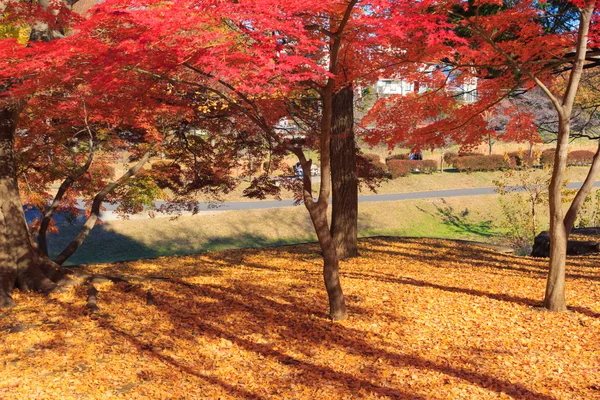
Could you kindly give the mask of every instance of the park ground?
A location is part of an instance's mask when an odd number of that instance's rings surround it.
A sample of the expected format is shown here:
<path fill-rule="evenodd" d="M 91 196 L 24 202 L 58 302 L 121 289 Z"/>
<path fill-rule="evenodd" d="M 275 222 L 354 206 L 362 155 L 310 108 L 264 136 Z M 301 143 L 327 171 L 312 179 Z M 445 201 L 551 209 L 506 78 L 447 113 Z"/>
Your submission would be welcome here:
<path fill-rule="evenodd" d="M 265 210 L 215 211 L 192 217 L 108 221 L 96 227 L 70 264 L 88 264 L 73 269 L 91 280 L 99 290 L 97 314 L 86 309 L 87 288 L 83 285 L 49 296 L 15 293 L 16 308 L 0 312 L 0 399 L 229 399 L 487 399 L 600 399 L 600 298 L 598 290 L 600 256 L 567 259 L 567 313 L 548 313 L 539 309 L 545 286 L 548 261 L 506 254 L 467 242 L 434 238 L 463 239 L 499 244 L 504 231 L 498 195 L 363 203 L 359 207 L 360 257 L 340 263 L 341 277 L 351 319 L 335 324 L 327 319 L 327 301 L 322 281 L 322 260 L 306 210 L 301 206 Z M 502 178 L 502 172 L 463 174 L 447 172 L 430 175 L 414 175 L 383 183 L 380 194 L 492 186 L 491 181 Z M 51 250 L 59 250 L 78 229 L 68 225 L 50 238 Z M 582 181 L 585 168 L 570 168 L 570 181 Z M 240 201 L 240 190 L 229 194 L 227 200 Z M 154 304 L 147 305 L 149 290 Z"/>
<path fill-rule="evenodd" d="M 275 246 L 317 241 L 306 207 L 297 206 L 263 210 L 219 211 L 205 212 L 197 216 L 183 216 L 175 219 L 167 218 L 118 220 L 108 221 L 94 228 L 88 238 L 70 260 L 70 264 L 81 264 L 127 260 L 173 255 L 179 255 L 238 248 Z M 473 240 L 504 245 L 511 245 L 502 237 L 506 229 L 503 225 L 504 218 L 497 194 L 478 196 L 399 201 L 359 203 L 359 237 L 382 236 L 406 236 Z M 447 172 L 428 175 L 417 174 L 384 182 L 377 192 L 383 194 L 470 188 L 494 186 L 492 181 L 502 179 L 503 171 L 466 173 Z M 66 225 L 60 227 L 60 234 L 51 234 L 49 239 L 51 256 L 58 254 L 78 232 L 79 226 Z M 587 167 L 571 167 L 567 175 L 572 182 L 582 181 L 587 171 Z M 542 208 L 540 218 L 542 229 L 547 224 L 546 209 Z M 226 200 L 241 201 L 241 189 Z M 366 191 L 360 195 L 369 195 Z"/>
<path fill-rule="evenodd" d="M 449 241 L 418 238 L 373 238 L 360 240 L 360 257 L 341 263 L 341 276 L 351 319 L 335 324 L 327 320 L 326 297 L 322 282 L 320 253 L 316 244 L 237 250 L 109 264 L 87 265 L 83 272 L 96 275 L 100 312 L 90 315 L 85 308 L 86 290 L 81 286 L 47 297 L 16 293 L 16 308 L 0 313 L 1 349 L 0 398 L 13 399 L 162 399 L 375 399 L 390 398 L 413 399 L 600 399 L 600 333 L 599 258 L 569 258 L 567 268 L 568 313 L 547 313 L 537 308 L 544 291 L 547 261 L 498 253 L 490 249 Z M 152 288 L 154 305 L 147 305 L 147 293 Z"/>

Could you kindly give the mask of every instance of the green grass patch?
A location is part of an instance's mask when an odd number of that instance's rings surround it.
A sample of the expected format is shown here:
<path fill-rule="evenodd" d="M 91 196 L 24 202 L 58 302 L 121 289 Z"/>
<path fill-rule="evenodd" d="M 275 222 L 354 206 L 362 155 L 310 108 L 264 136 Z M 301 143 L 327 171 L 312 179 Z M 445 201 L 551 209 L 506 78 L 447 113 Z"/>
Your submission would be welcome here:
<path fill-rule="evenodd" d="M 89 237 L 68 262 L 72 264 L 85 264 L 189 254 L 230 249 L 277 246 L 317 241 L 306 208 L 299 206 L 278 209 L 230 211 L 174 219 L 166 218 L 110 221 L 95 227 Z M 497 242 L 501 230 L 492 223 L 501 213 L 496 196 L 462 197 L 445 199 L 363 203 L 359 205 L 359 237 L 384 236 L 434 237 Z M 78 226 L 63 226 L 59 235 L 53 234 L 49 238 L 51 255 L 56 255 L 77 234 Z"/>

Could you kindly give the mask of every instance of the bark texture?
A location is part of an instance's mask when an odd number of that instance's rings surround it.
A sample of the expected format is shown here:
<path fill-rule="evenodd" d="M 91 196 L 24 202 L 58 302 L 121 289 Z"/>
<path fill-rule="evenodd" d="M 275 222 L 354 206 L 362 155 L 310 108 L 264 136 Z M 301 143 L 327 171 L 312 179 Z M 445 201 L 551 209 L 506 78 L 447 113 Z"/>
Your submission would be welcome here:
<path fill-rule="evenodd" d="M 331 80 L 322 93 L 323 114 L 322 114 L 320 143 L 321 155 L 320 165 L 321 169 L 321 179 L 318 199 L 315 203 L 312 197 L 312 187 L 310 174 L 305 174 L 303 180 L 304 192 L 304 202 L 312 221 L 323 255 L 323 275 L 330 306 L 330 319 L 335 320 L 344 320 L 348 318 L 343 292 L 341 286 L 339 274 L 339 260 L 327 217 L 328 200 L 331 193 L 331 129 L 333 84 Z M 311 160 L 307 160 L 301 150 L 297 150 L 296 153 L 305 171 L 310 171 Z"/>
<path fill-rule="evenodd" d="M 339 272 L 339 261 L 334 243 L 329 229 L 327 217 L 327 203 L 321 202 L 315 205 L 309 212 L 322 250 L 324 264 L 323 273 L 324 281 L 328 297 L 330 309 L 330 318 L 333 320 L 345 320 L 348 316 L 345 304 L 345 301 L 340 281 Z"/>
<path fill-rule="evenodd" d="M 6 107 L 0 110 L 0 307 L 13 306 L 12 295 L 13 291 L 16 287 L 23 291 L 35 290 L 44 293 L 49 293 L 57 288 L 56 282 L 63 280 L 64 276 L 50 260 L 41 256 L 34 247 L 31 241 L 20 198 L 16 175 L 16 167 L 14 155 L 14 136 L 20 110 L 18 106 Z"/>
<path fill-rule="evenodd" d="M 331 152 L 332 210 L 331 230 L 339 259 L 343 259 L 357 256 L 358 187 L 356 159 L 356 147 L 353 127 L 354 123 L 353 106 L 353 90 L 348 86 L 338 91 L 333 95 L 332 104 Z"/>

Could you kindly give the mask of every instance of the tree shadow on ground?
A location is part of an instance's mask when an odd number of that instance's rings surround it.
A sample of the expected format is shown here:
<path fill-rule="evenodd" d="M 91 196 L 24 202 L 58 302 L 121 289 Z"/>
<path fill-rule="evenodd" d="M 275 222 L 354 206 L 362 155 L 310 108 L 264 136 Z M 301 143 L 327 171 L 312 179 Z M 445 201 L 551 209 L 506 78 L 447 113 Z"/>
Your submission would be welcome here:
<path fill-rule="evenodd" d="M 542 277 L 547 277 L 548 259 L 521 257 L 498 252 L 480 245 L 478 251 L 469 253 L 468 259 L 464 259 L 464 252 L 460 249 L 466 246 L 473 246 L 473 244 L 449 239 L 440 239 L 435 246 L 441 251 L 436 253 L 420 254 L 422 260 L 431 261 L 431 267 L 435 268 L 438 263 L 434 262 L 442 256 L 454 261 L 461 261 L 468 262 L 470 266 L 498 269 L 503 275 L 507 270 L 518 274 L 522 273 Z M 597 273 L 599 256 L 586 257 L 568 257 L 567 278 L 600 281 L 600 277 Z M 403 241 L 416 244 L 423 239 L 415 238 L 382 237 L 380 238 L 371 238 L 375 243 L 379 240 L 382 247 L 386 247 L 386 241 Z M 400 256 L 405 256 L 406 254 L 395 250 L 385 249 L 371 249 L 372 252 Z M 523 260 L 528 262 L 524 265 Z"/>
<path fill-rule="evenodd" d="M 436 242 L 436 252 L 426 253 L 420 252 L 419 257 L 420 261 L 427 262 L 431 268 L 437 268 L 436 265 L 463 265 L 467 264 L 471 267 L 498 270 L 498 275 L 506 275 L 507 270 L 516 275 L 523 275 L 545 279 L 547 275 L 547 260 L 534 258 L 527 258 L 527 264 L 523 265 L 523 258 L 512 255 L 500 253 L 483 247 L 479 248 L 477 252 L 469 252 L 469 257 L 465 259 L 464 245 L 451 240 Z M 491 293 L 475 289 L 441 285 L 411 278 L 396 278 L 372 274 L 354 276 L 358 278 L 372 279 L 416 286 L 425 286 L 449 292 L 461 293 L 494 299 L 534 307 L 542 306 L 541 299 L 539 300 L 501 293 Z M 600 281 L 600 274 L 590 268 L 598 263 L 598 256 L 594 257 L 568 257 L 566 278 L 571 279 L 577 279 L 595 281 Z M 374 238 L 370 240 L 381 248 L 372 245 L 368 252 L 381 253 L 391 256 L 406 256 L 406 254 L 398 251 L 389 249 L 389 242 L 420 243 L 418 238 L 389 238 Z M 600 318 L 600 313 L 585 307 L 570 305 L 569 309 L 593 318 Z M 439 263 L 442 259 L 451 263 Z"/>
<path fill-rule="evenodd" d="M 326 320 L 324 309 L 325 296 L 314 298 L 310 289 L 320 280 L 320 261 L 317 244 L 301 246 L 251 250 L 244 252 L 207 253 L 200 256 L 162 265 L 154 277 L 141 269 L 136 271 L 134 262 L 126 264 L 129 275 L 110 288 L 110 292 L 100 294 L 100 311 L 97 315 L 97 329 L 106 332 L 106 337 L 120 337 L 141 356 L 148 356 L 181 372 L 202 380 L 208 385 L 216 386 L 232 397 L 250 399 L 270 398 L 276 395 L 219 377 L 214 371 L 210 358 L 204 357 L 199 347 L 195 359 L 177 357 L 177 348 L 164 348 L 159 341 L 142 335 L 148 332 L 178 338 L 188 349 L 197 347 L 196 337 L 218 341 L 222 340 L 251 355 L 253 359 L 277 363 L 277 374 L 268 378 L 279 388 L 290 386 L 290 379 L 296 384 L 308 387 L 334 387 L 337 394 L 351 394 L 410 399 L 436 399 L 432 396 L 422 396 L 411 389 L 407 379 L 387 380 L 378 366 L 383 363 L 399 370 L 410 369 L 434 374 L 442 390 L 447 378 L 453 383 L 465 383 L 517 398 L 550 400 L 555 398 L 536 391 L 526 381 L 516 382 L 489 371 L 480 371 L 470 359 L 461 360 L 430 358 L 415 351 L 403 350 L 395 345 L 406 337 L 405 329 L 415 322 L 408 318 L 398 320 L 397 315 L 373 316 L 373 308 L 360 306 L 358 295 L 349 295 L 349 312 L 357 319 L 368 321 L 384 316 L 400 325 L 395 338 L 342 324 L 333 324 Z M 534 300 L 520 296 L 491 293 L 475 288 L 459 287 L 378 272 L 360 273 L 346 270 L 342 263 L 342 279 L 358 279 L 374 284 L 385 281 L 392 288 L 406 286 L 431 288 L 446 292 L 465 294 L 529 306 L 536 305 Z M 437 250 L 429 252 L 407 248 L 428 260 L 471 263 L 452 242 L 437 242 Z M 148 306 L 146 313 L 134 310 L 127 317 L 136 322 L 130 329 L 123 326 L 109 313 L 117 312 L 126 304 L 145 304 L 148 286 L 154 284 L 154 305 Z M 393 243 L 417 243 L 419 239 L 370 239 L 369 250 L 363 249 L 362 256 L 367 258 L 373 253 L 384 252 L 391 257 L 399 255 L 399 251 L 389 249 Z M 483 266 L 485 262 L 498 263 L 512 258 L 483 249 L 473 257 Z M 360 356 L 364 365 L 360 370 L 347 370 L 339 354 Z M 254 270 L 260 271 L 281 282 L 267 286 L 248 279 Z M 61 303 L 65 307 L 68 321 L 86 318 L 84 308 Z M 65 343 L 58 337 L 40 345 L 63 349 Z M 158 325 L 144 314 L 155 311 L 168 323 Z M 513 271 L 525 275 L 542 267 L 535 263 L 524 271 Z M 272 261 L 281 258 L 286 264 L 260 262 L 259 254 Z M 227 284 L 205 278 L 226 276 Z M 304 261 L 308 266 L 296 267 L 293 260 Z M 575 310 L 598 319 L 598 313 L 586 314 L 586 310 Z M 117 276 L 120 265 L 109 267 Z M 334 358 L 322 357 L 322 352 L 330 352 Z M 126 393 L 136 386 L 129 386 L 120 390 Z M 245 275 L 235 275 L 239 270 Z"/>
<path fill-rule="evenodd" d="M 110 223 L 96 225 L 81 246 L 65 265 L 103 263 L 155 258 L 164 256 L 197 254 L 209 251 L 220 251 L 230 249 L 272 247 L 302 243 L 316 240 L 314 235 L 301 233 L 293 237 L 277 236 L 277 221 L 267 220 L 262 223 L 268 232 L 273 232 L 268 235 L 252 232 L 250 228 L 242 222 L 236 223 L 227 223 L 227 236 L 211 232 L 210 225 L 203 231 L 201 237 L 185 230 L 171 229 L 162 231 L 160 227 L 167 227 L 178 222 L 169 221 L 165 218 L 160 220 L 148 220 L 148 227 L 140 225 L 140 229 L 148 228 L 148 232 L 143 235 L 143 241 L 123 234 L 115 230 Z M 61 225 L 59 233 L 49 233 L 49 250 L 51 258 L 56 257 L 70 242 L 77 234 L 81 226 L 80 223 L 74 224 Z M 312 226 L 300 225 L 297 232 L 312 232 Z M 196 227 L 202 226 L 202 217 L 193 217 L 197 219 Z M 122 224 L 131 221 L 117 221 Z M 131 223 L 138 224 L 137 220 Z"/>
<path fill-rule="evenodd" d="M 265 292 L 261 287 L 249 284 L 232 288 L 216 285 L 185 289 L 188 298 L 209 298 L 212 302 L 198 304 L 199 312 L 190 311 L 190 307 L 180 307 L 178 299 L 163 292 L 157 297 L 158 307 L 164 316 L 170 319 L 170 323 L 179 336 L 191 341 L 198 334 L 217 339 L 223 339 L 244 350 L 263 358 L 277 361 L 283 370 L 294 371 L 296 383 L 314 387 L 333 385 L 340 391 L 350 394 L 359 389 L 373 395 L 406 399 L 426 399 L 403 388 L 380 384 L 382 378 L 376 368 L 367 368 L 360 374 L 347 373 L 311 360 L 309 352 L 304 357 L 292 356 L 278 346 L 247 339 L 251 332 L 278 332 L 285 340 L 294 354 L 298 352 L 294 345 L 301 342 L 304 349 L 317 348 L 324 346 L 368 359 L 375 365 L 379 360 L 398 368 L 412 367 L 424 371 L 431 371 L 471 383 L 486 389 L 524 399 L 535 399 L 550 400 L 555 398 L 534 391 L 519 383 L 506 381 L 484 373 L 456 367 L 413 355 L 398 353 L 374 345 L 366 332 L 336 324 L 330 324 L 321 319 L 305 318 L 310 315 L 322 314 L 319 310 L 297 302 L 298 298 L 280 293 Z M 207 376 L 165 354 L 151 342 L 141 340 L 111 323 L 109 319 L 101 319 L 100 327 L 125 339 L 142 352 L 169 364 L 187 373 L 209 380 Z M 215 382 L 232 394 L 249 399 L 262 398 L 258 395 L 220 382 Z M 228 327 L 221 322 L 236 315 L 234 326 Z M 273 300 L 274 295 L 278 301 Z"/>
<path fill-rule="evenodd" d="M 457 211 L 443 199 L 440 201 L 444 204 L 441 206 L 433 202 L 433 206 L 437 209 L 435 214 L 430 213 L 426 210 L 420 207 L 417 207 L 418 210 L 435 218 L 441 219 L 442 223 L 448 227 L 452 231 L 463 234 L 469 234 L 484 237 L 493 237 L 498 235 L 494 231 L 493 221 L 489 220 L 477 221 L 471 221 L 468 217 L 470 213 L 467 207 L 462 211 Z"/>

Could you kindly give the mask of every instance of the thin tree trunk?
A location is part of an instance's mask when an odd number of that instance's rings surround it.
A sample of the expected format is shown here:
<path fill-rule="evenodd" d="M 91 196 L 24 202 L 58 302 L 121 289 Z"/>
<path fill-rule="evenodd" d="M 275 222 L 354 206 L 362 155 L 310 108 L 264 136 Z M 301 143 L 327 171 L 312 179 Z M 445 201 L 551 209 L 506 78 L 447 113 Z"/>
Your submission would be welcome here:
<path fill-rule="evenodd" d="M 318 199 L 316 203 L 312 200 L 310 173 L 305 174 L 303 181 L 304 185 L 304 201 L 309 212 L 323 252 L 324 267 L 323 274 L 330 305 L 330 317 L 334 320 L 345 320 L 348 316 L 339 276 L 339 261 L 334 241 L 327 220 L 327 212 L 329 197 L 331 193 L 331 140 L 333 109 L 333 95 L 335 84 L 334 78 L 329 78 L 326 85 L 320 88 L 322 108 L 320 140 L 321 170 L 321 179 Z M 342 40 L 342 34 L 351 16 L 352 11 L 357 4 L 357 0 L 351 0 L 347 5 L 336 33 L 332 34 L 330 46 L 329 71 L 334 77 L 338 72 L 338 61 Z M 307 162 L 301 150 L 297 150 L 296 153 L 300 160 L 304 169 L 310 171 L 310 161 Z"/>
<path fill-rule="evenodd" d="M 560 117 L 557 147 L 555 155 L 552 177 L 549 188 L 550 226 L 550 259 L 549 272 L 544 301 L 544 306 L 552 311 L 562 311 L 566 310 L 566 305 L 564 293 L 565 271 L 567 244 L 567 236 L 564 223 L 562 204 L 562 183 L 564 179 L 568 150 L 569 124 L 565 118 Z"/>
<path fill-rule="evenodd" d="M 151 152 L 147 151 L 137 164 L 132 167 L 122 176 L 118 180 L 107 185 L 95 196 L 93 201 L 90 215 L 76 237 L 56 258 L 54 262 L 61 266 L 65 261 L 73 255 L 87 237 L 99 218 L 101 205 L 107 195 L 120 185 L 124 183 L 130 178 L 136 175 L 149 160 Z"/>
<path fill-rule="evenodd" d="M 33 290 L 45 293 L 55 290 L 57 286 L 45 273 L 52 273 L 53 277 L 58 280 L 65 277 L 56 270 L 50 261 L 39 256 L 31 241 L 19 194 L 16 173 L 16 166 L 14 156 L 14 137 L 20 109 L 16 108 L 7 108 L 0 109 L 0 307 L 13 306 L 12 293 L 16 286 L 23 291 Z"/>
<path fill-rule="evenodd" d="M 58 208 L 63 197 L 66 192 L 73 184 L 73 183 L 87 172 L 93 161 L 94 155 L 94 148 L 93 139 L 90 139 L 90 149 L 88 157 L 85 164 L 75 171 L 63 181 L 57 192 L 52 203 L 45 213 L 41 222 L 38 234 L 38 245 L 43 255 L 48 256 L 47 231 L 54 214 Z"/>
<path fill-rule="evenodd" d="M 534 151 L 533 153 L 534 146 L 532 142 L 530 140 L 529 149 L 529 158 L 532 159 L 533 157 Z M 533 161 L 532 164 L 533 166 Z"/>
<path fill-rule="evenodd" d="M 566 311 L 565 290 L 565 282 L 566 260 L 568 233 L 565 227 L 565 221 L 562 208 L 562 195 L 561 191 L 567 162 L 568 146 L 570 131 L 570 121 L 573 106 L 583 71 L 585 60 L 589 27 L 596 1 L 588 1 L 585 6 L 580 12 L 580 22 L 577 40 L 577 47 L 575 57 L 566 90 L 561 103 L 553 102 L 559 116 L 559 128 L 552 176 L 549 188 L 550 226 L 550 257 L 548 277 L 543 306 L 552 311 Z M 552 94 L 548 94 L 552 101 Z"/>
<path fill-rule="evenodd" d="M 582 186 L 578 191 L 567 212 L 564 219 L 565 230 L 568 236 L 572 230 L 579 211 L 585 200 L 593 188 L 597 176 L 600 169 L 600 141 L 597 150 L 593 158 L 592 164 L 588 173 Z"/>
<path fill-rule="evenodd" d="M 343 292 L 341 286 L 339 274 L 339 261 L 336 249 L 327 219 L 328 200 L 331 193 L 331 130 L 333 81 L 330 82 L 321 94 L 323 107 L 322 111 L 320 144 L 321 156 L 320 162 L 321 178 L 319 196 L 316 202 L 312 199 L 312 186 L 310 174 L 304 174 L 303 183 L 303 193 L 304 203 L 310 215 L 323 255 L 323 275 L 330 308 L 330 319 L 335 320 L 344 320 L 348 318 Z M 310 171 L 312 161 L 306 159 L 301 149 L 297 148 L 294 151 L 305 171 Z"/>
<path fill-rule="evenodd" d="M 536 212 L 535 204 L 536 204 L 534 200 L 531 201 L 532 222 L 532 238 L 535 238 L 537 234 Z"/>
<path fill-rule="evenodd" d="M 353 106 L 353 91 L 349 85 L 335 93 L 332 100 L 331 157 L 332 191 L 332 210 L 331 231 L 339 259 L 343 259 L 357 256 L 358 194 L 358 183 L 356 167 L 356 147 L 353 128 L 354 123 Z"/>
<path fill-rule="evenodd" d="M 339 274 L 339 262 L 334 241 L 330 232 L 327 219 L 327 203 L 323 202 L 318 202 L 313 208 L 308 210 L 316 232 L 317 237 L 322 250 L 324 264 L 323 271 L 324 282 L 328 296 L 330 309 L 330 318 L 333 320 L 344 320 L 348 318 L 343 292 L 341 286 Z"/>
<path fill-rule="evenodd" d="M 331 137 L 332 115 L 334 81 L 330 79 L 322 94 L 322 114 L 320 143 L 321 157 L 321 177 L 319 197 L 316 205 L 309 210 L 323 253 L 324 265 L 323 274 L 330 305 L 330 316 L 332 320 L 344 320 L 348 317 L 343 294 L 339 277 L 339 261 L 332 235 L 326 218 L 329 199 L 331 192 Z M 332 47 L 332 60 L 337 60 L 339 44 Z M 336 73 L 337 68 L 333 66 L 331 70 Z"/>

